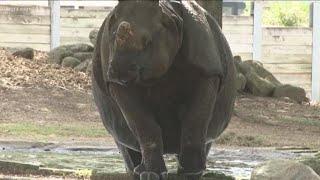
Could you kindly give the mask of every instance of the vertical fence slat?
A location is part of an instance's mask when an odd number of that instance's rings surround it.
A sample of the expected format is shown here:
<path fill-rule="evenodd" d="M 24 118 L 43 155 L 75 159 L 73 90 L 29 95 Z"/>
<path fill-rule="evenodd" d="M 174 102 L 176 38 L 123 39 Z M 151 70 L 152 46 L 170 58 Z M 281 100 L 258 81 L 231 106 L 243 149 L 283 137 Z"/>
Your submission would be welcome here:
<path fill-rule="evenodd" d="M 312 100 L 316 102 L 319 102 L 320 100 L 320 2 L 316 1 L 314 2 L 313 11 L 313 47 L 312 66 Z"/>
<path fill-rule="evenodd" d="M 60 0 L 49 0 L 50 7 L 51 13 L 51 49 L 53 49 L 59 46 L 60 46 Z"/>
<path fill-rule="evenodd" d="M 263 2 L 257 1 L 255 1 L 254 4 L 254 24 L 253 43 L 253 60 L 261 61 L 262 55 L 262 22 L 263 6 Z"/>

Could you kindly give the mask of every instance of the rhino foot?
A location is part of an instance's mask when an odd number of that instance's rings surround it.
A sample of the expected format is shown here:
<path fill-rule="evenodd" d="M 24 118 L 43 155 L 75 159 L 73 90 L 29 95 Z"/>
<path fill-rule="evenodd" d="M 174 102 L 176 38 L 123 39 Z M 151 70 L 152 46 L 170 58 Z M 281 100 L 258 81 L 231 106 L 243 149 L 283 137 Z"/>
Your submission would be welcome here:
<path fill-rule="evenodd" d="M 160 176 L 157 174 L 153 172 L 142 172 L 140 175 L 140 180 L 168 180 L 168 176 L 167 172 L 164 172 L 160 174 Z"/>
<path fill-rule="evenodd" d="M 200 180 L 203 174 L 203 171 L 195 172 L 184 172 L 184 171 L 181 167 L 179 168 L 178 169 L 178 174 L 183 177 L 184 180 Z"/>
<path fill-rule="evenodd" d="M 142 172 L 140 175 L 140 180 L 160 180 L 160 176 L 157 174 L 153 172 Z"/>
<path fill-rule="evenodd" d="M 154 172 L 150 171 L 146 171 L 144 166 L 145 165 L 141 164 L 135 168 L 134 171 L 135 176 L 138 177 L 139 180 L 168 180 L 168 175 L 167 171 L 165 171 L 161 173 L 160 174 L 160 175 Z"/>

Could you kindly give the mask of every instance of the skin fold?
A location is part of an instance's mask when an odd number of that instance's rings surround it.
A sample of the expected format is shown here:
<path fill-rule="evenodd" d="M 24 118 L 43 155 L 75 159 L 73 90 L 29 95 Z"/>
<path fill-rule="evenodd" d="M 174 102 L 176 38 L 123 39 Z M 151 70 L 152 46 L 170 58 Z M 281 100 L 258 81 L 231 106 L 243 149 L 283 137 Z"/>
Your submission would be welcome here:
<path fill-rule="evenodd" d="M 216 138 L 222 133 L 229 123 L 233 109 L 235 97 L 235 71 L 232 54 L 229 46 L 216 21 L 194 1 L 139 1 L 120 1 L 105 20 L 100 29 L 97 40 L 93 62 L 93 95 L 105 127 L 114 138 L 116 143 L 124 158 L 128 172 L 134 172 L 138 180 L 167 180 L 167 170 L 163 158 L 163 154 L 176 154 L 179 162 L 178 172 L 186 179 L 199 180 L 206 167 L 206 158 L 212 142 Z"/>

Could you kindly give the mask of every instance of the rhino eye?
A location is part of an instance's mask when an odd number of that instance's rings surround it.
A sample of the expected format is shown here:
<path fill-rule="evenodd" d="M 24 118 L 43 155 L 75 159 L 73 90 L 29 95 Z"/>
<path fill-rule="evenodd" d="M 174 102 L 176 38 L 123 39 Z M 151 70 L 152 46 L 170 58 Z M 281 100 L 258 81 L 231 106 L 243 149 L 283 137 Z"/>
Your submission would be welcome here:
<path fill-rule="evenodd" d="M 114 39 L 116 38 L 116 33 L 118 32 L 114 31 L 111 33 L 111 38 Z"/>

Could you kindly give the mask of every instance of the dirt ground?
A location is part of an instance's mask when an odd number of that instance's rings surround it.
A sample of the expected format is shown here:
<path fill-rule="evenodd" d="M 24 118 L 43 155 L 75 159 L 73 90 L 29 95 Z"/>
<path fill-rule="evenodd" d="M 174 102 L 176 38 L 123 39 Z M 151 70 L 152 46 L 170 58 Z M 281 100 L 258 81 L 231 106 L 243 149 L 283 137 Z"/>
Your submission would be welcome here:
<path fill-rule="evenodd" d="M 112 138 L 106 133 L 102 124 L 90 93 L 72 90 L 72 91 L 58 89 L 30 88 L 12 89 L 0 90 L 0 138 L 4 140 L 39 141 L 52 142 L 63 142 L 67 141 L 74 142 L 108 142 L 112 143 Z M 219 145 L 238 146 L 272 146 L 279 147 L 288 146 L 318 148 L 320 147 L 320 108 L 315 106 L 305 105 L 301 105 L 285 100 L 280 100 L 269 98 L 254 97 L 249 95 L 243 95 L 237 98 L 235 112 L 230 124 L 228 128 L 217 142 Z"/>
<path fill-rule="evenodd" d="M 36 52 L 36 57 L 32 60 L 28 60 L 11 56 L 9 52 L 0 48 L 0 140 L 25 141 L 58 142 L 83 143 L 96 143 L 113 144 L 112 137 L 106 133 L 98 114 L 90 91 L 90 78 L 85 74 L 46 63 L 47 54 L 40 52 Z M 278 147 L 290 146 L 301 147 L 320 148 L 320 106 L 305 104 L 300 105 L 287 99 L 279 99 L 256 97 L 249 95 L 239 95 L 236 102 L 234 115 L 229 126 L 222 136 L 217 140 L 217 144 L 223 146 L 246 146 L 263 147 L 267 146 Z"/>

